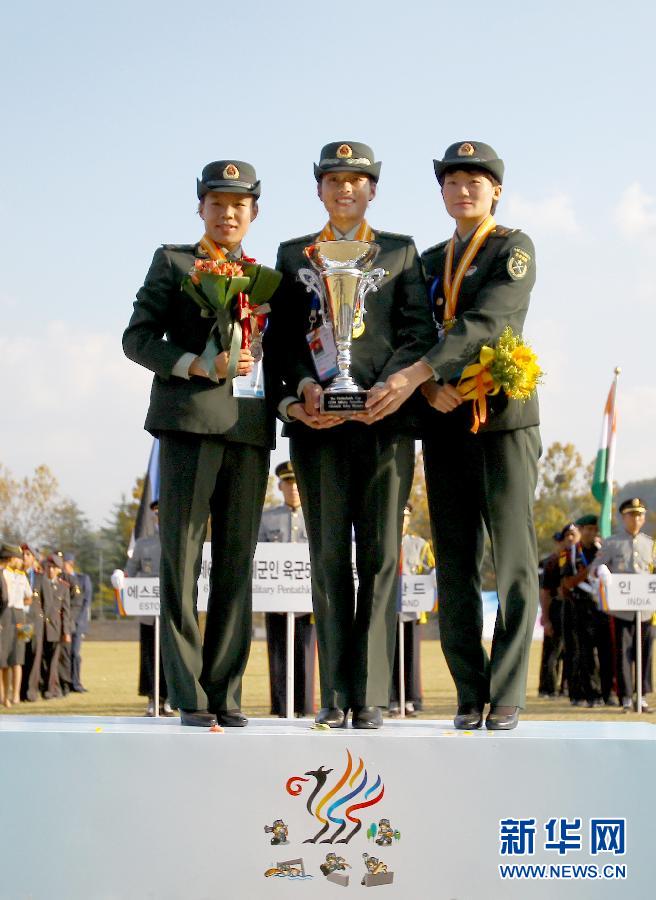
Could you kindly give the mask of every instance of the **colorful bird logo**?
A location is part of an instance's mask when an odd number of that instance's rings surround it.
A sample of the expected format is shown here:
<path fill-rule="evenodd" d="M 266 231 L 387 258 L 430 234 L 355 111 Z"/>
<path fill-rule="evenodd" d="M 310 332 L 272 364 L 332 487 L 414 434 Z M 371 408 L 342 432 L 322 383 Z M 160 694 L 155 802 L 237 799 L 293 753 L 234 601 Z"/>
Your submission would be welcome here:
<path fill-rule="evenodd" d="M 335 825 L 333 832 L 320 843 L 347 843 L 362 829 L 362 821 L 358 811 L 370 808 L 379 802 L 384 796 L 384 785 L 380 776 L 370 777 L 362 758 L 358 758 L 358 765 L 354 767 L 353 758 L 347 749 L 347 765 L 333 786 L 329 785 L 329 777 L 334 771 L 321 765 L 317 770 L 305 772 L 303 776 L 293 776 L 286 782 L 286 790 L 291 796 L 298 797 L 313 778 L 315 783 L 306 801 L 306 807 L 309 814 L 321 824 L 320 830 L 311 838 L 307 839 L 304 843 L 316 843 Z M 345 837 L 340 837 L 346 829 L 349 823 L 354 826 Z"/>

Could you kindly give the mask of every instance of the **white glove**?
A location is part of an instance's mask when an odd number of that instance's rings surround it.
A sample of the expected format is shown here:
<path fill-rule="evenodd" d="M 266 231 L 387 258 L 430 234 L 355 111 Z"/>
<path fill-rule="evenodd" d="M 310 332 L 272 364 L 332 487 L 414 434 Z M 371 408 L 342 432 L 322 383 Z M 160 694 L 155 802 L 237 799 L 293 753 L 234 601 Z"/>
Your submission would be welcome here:
<path fill-rule="evenodd" d="M 122 590 L 124 588 L 125 576 L 124 572 L 119 569 L 115 569 L 110 576 L 110 580 L 113 587 L 118 590 Z"/>

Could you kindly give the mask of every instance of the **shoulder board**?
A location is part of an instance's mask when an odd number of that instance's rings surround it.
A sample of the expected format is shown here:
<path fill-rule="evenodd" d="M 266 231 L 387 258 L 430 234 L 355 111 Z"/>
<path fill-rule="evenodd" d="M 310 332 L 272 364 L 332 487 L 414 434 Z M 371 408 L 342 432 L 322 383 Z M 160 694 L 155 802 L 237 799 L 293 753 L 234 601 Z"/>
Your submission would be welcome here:
<path fill-rule="evenodd" d="M 521 229 L 514 228 L 510 228 L 503 226 L 497 225 L 490 235 L 492 237 L 497 237 L 504 238 L 512 234 L 518 233 Z"/>
<path fill-rule="evenodd" d="M 422 257 L 435 253 L 443 251 L 447 246 L 450 241 L 447 240 L 431 246 L 421 253 Z"/>
<path fill-rule="evenodd" d="M 406 243 L 412 243 L 414 239 L 413 240 L 412 236 L 396 233 L 392 233 L 374 228 L 373 230 L 376 235 L 382 237 L 402 241 Z"/>
<path fill-rule="evenodd" d="M 289 239 L 280 243 L 280 247 L 290 246 L 301 243 L 306 245 L 312 242 L 321 229 L 315 233 L 312 233 L 302 236 Z"/>
<path fill-rule="evenodd" d="M 192 253 L 195 251 L 197 244 L 162 244 L 163 249 L 181 252 L 185 252 Z"/>

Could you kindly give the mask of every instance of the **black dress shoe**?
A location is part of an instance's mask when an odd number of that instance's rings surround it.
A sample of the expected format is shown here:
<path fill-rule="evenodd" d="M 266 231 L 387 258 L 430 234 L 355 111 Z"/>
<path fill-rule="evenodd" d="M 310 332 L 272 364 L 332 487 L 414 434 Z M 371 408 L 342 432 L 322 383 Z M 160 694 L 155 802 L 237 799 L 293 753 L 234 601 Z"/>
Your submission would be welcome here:
<path fill-rule="evenodd" d="M 245 727 L 248 723 L 248 718 L 238 709 L 231 710 L 220 710 L 216 712 L 216 716 L 219 725 L 227 727 Z"/>
<path fill-rule="evenodd" d="M 315 718 L 315 724 L 327 725 L 331 728 L 337 728 L 344 727 L 346 723 L 346 716 L 345 711 L 340 708 L 330 707 L 325 707 L 320 709 Z"/>
<path fill-rule="evenodd" d="M 458 706 L 458 710 L 456 715 L 453 720 L 454 726 L 457 730 L 475 730 L 481 728 L 483 721 L 483 709 L 471 704 L 463 704 Z"/>
<path fill-rule="evenodd" d="M 352 727 L 362 729 L 377 729 L 383 726 L 383 721 L 382 713 L 379 707 L 375 706 L 354 707 L 352 718 Z"/>
<path fill-rule="evenodd" d="M 77 693 L 84 693 L 88 692 L 88 689 L 81 685 L 76 685 L 78 686 L 72 686 L 71 691 Z"/>
<path fill-rule="evenodd" d="M 212 713 L 205 710 L 184 710 L 180 709 L 181 724 L 185 726 L 206 727 L 211 727 L 217 724 L 217 717 Z"/>
<path fill-rule="evenodd" d="M 488 730 L 512 730 L 517 726 L 519 719 L 520 707 L 498 705 L 500 706 L 492 706 L 490 711 L 486 719 L 486 726 Z"/>

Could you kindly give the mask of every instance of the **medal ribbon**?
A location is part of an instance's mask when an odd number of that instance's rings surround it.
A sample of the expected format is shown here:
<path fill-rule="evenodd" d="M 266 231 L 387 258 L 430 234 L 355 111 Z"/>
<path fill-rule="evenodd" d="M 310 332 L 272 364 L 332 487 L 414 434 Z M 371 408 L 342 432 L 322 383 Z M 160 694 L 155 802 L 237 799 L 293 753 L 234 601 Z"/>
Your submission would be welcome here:
<path fill-rule="evenodd" d="M 374 232 L 364 219 L 359 226 L 354 238 L 355 241 L 364 241 L 369 242 L 374 240 Z M 337 240 L 334 233 L 332 225 L 329 221 L 318 236 L 315 242 L 324 241 L 333 241 Z"/>
<path fill-rule="evenodd" d="M 444 291 L 446 302 L 443 325 L 447 330 L 451 327 L 455 318 L 461 285 L 465 274 L 469 267 L 491 232 L 497 226 L 494 219 L 490 214 L 477 228 L 466 249 L 453 277 L 452 273 L 456 239 L 454 235 L 448 245 L 445 263 L 444 278 Z"/>
<path fill-rule="evenodd" d="M 225 262 L 229 260 L 221 247 L 206 234 L 199 240 L 199 245 L 204 252 L 213 260 L 219 262 Z M 247 257 L 242 251 L 241 262 L 254 264 L 257 261 L 253 258 Z M 236 263 L 241 260 L 235 260 Z"/>
<path fill-rule="evenodd" d="M 213 260 L 219 262 L 224 262 L 228 259 L 223 251 L 206 233 L 199 242 L 199 245 L 204 252 L 208 256 Z"/>

